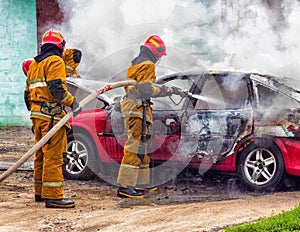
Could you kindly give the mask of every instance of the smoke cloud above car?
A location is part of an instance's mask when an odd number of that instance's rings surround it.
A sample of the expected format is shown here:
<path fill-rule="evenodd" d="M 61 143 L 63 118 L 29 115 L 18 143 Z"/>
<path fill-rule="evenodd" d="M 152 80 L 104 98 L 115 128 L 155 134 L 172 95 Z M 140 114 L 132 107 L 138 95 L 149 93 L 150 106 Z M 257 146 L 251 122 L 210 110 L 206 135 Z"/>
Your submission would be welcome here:
<path fill-rule="evenodd" d="M 59 3 L 65 14 L 65 22 L 58 28 L 64 31 L 68 41 L 67 46 L 79 47 L 84 53 L 82 63 L 80 68 L 83 73 L 89 70 L 90 66 L 121 50 L 127 50 L 121 56 L 117 55 L 114 58 L 114 67 L 108 67 L 108 69 L 117 67 L 120 71 L 126 68 L 131 58 L 138 52 L 137 48 L 149 34 L 157 33 L 164 39 L 169 47 L 175 47 L 182 50 L 187 54 L 195 56 L 200 60 L 202 65 L 210 69 L 220 69 L 239 70 L 289 76 L 293 77 L 300 73 L 298 57 L 300 53 L 298 34 L 300 27 L 299 13 L 300 3 L 295 0 L 275 5 L 272 8 L 262 1 L 257 0 L 237 1 L 224 1 L 220 0 L 210 1 L 178 0 L 156 1 L 135 0 L 127 1 L 119 0 L 111 1 L 107 0 L 95 1 L 66 0 Z M 165 62 L 173 58 L 168 54 L 161 62 Z M 176 61 L 173 68 L 178 69 Z M 196 61 L 193 65 L 200 65 Z M 169 62 L 167 66 L 173 66 Z M 124 48 L 135 47 L 131 49 Z"/>

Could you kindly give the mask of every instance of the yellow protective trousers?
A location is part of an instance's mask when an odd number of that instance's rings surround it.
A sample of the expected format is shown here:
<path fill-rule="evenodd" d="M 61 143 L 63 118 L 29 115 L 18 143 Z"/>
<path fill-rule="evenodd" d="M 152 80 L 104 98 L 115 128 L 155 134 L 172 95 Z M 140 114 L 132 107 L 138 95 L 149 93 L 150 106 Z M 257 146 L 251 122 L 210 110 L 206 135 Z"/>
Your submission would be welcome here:
<path fill-rule="evenodd" d="M 64 196 L 63 182 L 64 182 L 62 171 L 63 159 L 63 154 L 66 150 L 67 143 L 66 128 L 63 126 L 51 137 L 50 142 L 43 145 L 41 149 L 36 152 L 34 159 L 34 179 L 35 181 L 34 186 L 36 195 L 41 195 L 42 198 L 49 199 L 62 199 Z M 49 126 L 50 121 L 36 118 L 32 118 L 33 128 L 36 143 L 48 132 Z"/>
<path fill-rule="evenodd" d="M 128 117 L 124 119 L 124 124 L 127 131 L 128 138 L 124 146 L 124 156 L 123 156 L 118 175 L 117 182 L 123 187 L 134 187 L 138 185 L 144 185 L 149 184 L 150 180 L 150 170 L 149 165 L 150 161 L 150 157 L 148 153 L 149 151 L 149 141 L 141 144 L 142 128 L 142 119 L 138 118 Z M 145 133 L 149 133 L 148 126 Z M 139 158 L 138 154 L 143 154 Z"/>

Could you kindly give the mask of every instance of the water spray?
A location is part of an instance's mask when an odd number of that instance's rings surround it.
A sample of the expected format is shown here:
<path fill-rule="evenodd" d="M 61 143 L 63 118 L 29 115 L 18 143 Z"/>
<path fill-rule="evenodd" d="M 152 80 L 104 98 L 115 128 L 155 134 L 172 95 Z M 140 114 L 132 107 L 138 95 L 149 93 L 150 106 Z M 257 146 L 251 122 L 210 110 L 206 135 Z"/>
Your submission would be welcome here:
<path fill-rule="evenodd" d="M 221 104 L 221 102 L 215 99 L 210 98 L 206 97 L 207 96 L 193 94 L 189 92 L 186 92 L 186 95 L 189 97 L 204 101 L 208 103 L 219 104 Z"/>
<path fill-rule="evenodd" d="M 203 101 L 204 102 L 213 104 L 222 105 L 220 104 L 224 103 L 219 100 L 213 99 L 214 98 L 209 98 L 205 96 L 191 93 L 187 91 L 181 91 L 181 93 L 179 95 L 182 97 L 180 101 L 176 103 L 170 96 L 170 98 L 172 102 L 176 105 L 180 104 L 182 100 L 186 97 L 188 97 Z"/>

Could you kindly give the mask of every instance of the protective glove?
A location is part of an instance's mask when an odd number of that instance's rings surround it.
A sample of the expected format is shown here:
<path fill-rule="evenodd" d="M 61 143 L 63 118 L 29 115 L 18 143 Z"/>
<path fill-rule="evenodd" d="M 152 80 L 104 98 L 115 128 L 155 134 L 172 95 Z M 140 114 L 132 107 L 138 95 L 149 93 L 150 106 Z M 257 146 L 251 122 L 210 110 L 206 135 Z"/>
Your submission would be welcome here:
<path fill-rule="evenodd" d="M 172 91 L 172 94 L 179 95 L 181 95 L 182 91 L 180 88 L 173 86 L 171 87 Z"/>
<path fill-rule="evenodd" d="M 82 110 L 82 108 L 76 100 L 75 99 L 71 106 L 73 113 L 73 117 L 76 117 Z"/>
<path fill-rule="evenodd" d="M 172 91 L 172 94 L 178 95 L 182 97 L 183 97 L 187 96 L 187 91 L 185 91 L 180 88 L 173 86 L 171 87 Z"/>
<path fill-rule="evenodd" d="M 171 96 L 173 91 L 171 87 L 164 85 L 163 84 L 160 88 L 160 95 L 158 96 Z"/>

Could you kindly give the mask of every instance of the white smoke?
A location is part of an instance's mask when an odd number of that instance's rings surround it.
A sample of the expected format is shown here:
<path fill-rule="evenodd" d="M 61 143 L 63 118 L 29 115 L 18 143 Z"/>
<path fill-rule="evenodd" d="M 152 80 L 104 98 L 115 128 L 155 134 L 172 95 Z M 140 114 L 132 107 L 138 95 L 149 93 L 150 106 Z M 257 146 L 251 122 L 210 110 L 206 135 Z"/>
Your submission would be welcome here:
<path fill-rule="evenodd" d="M 221 48 L 226 56 L 218 64 L 214 63 L 213 66 L 219 68 L 226 67 L 272 74 L 296 77 L 300 74 L 298 55 L 300 51 L 299 41 L 296 34 L 300 27 L 299 15 L 295 14 L 299 11 L 299 1 L 293 1 L 285 2 L 271 10 L 256 1 L 250 1 L 250 3 L 238 4 L 235 5 L 236 11 L 232 12 L 227 7 L 227 19 L 232 14 L 237 14 L 240 18 L 235 21 L 225 21 L 226 24 L 223 28 L 223 34 L 224 40 L 223 47 L 218 45 L 218 43 L 214 44 L 217 47 Z"/>
<path fill-rule="evenodd" d="M 79 71 L 85 72 L 90 71 L 91 67 L 97 66 L 97 72 L 105 73 L 105 71 L 113 69 L 115 74 L 126 69 L 130 61 L 138 52 L 138 48 L 149 34 L 157 33 L 166 41 L 168 55 L 162 59 L 162 64 L 170 67 L 177 71 L 186 71 L 186 65 L 179 66 L 186 60 L 194 65 L 202 65 L 209 69 L 235 70 L 259 72 L 263 73 L 296 77 L 300 74 L 300 46 L 298 33 L 300 29 L 300 22 L 299 17 L 300 3 L 296 0 L 278 2 L 271 10 L 262 0 L 217 0 L 213 1 L 207 0 L 167 0 L 163 1 L 157 0 L 153 1 L 139 0 L 91 0 L 87 1 L 77 0 L 61 0 L 60 4 L 65 14 L 65 22 L 57 28 L 66 35 L 68 47 L 77 47 L 83 51 L 82 63 L 79 67 Z M 194 61 L 198 59 L 200 62 L 191 62 L 186 57 L 193 57 Z M 168 59 L 174 60 L 174 53 L 177 57 L 173 63 L 168 63 Z"/>

